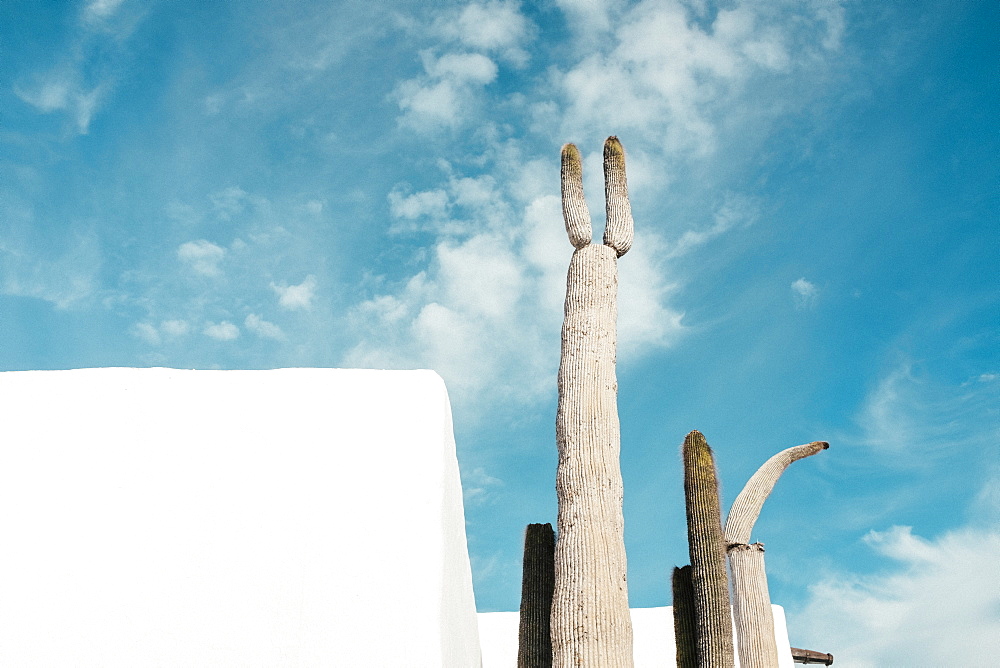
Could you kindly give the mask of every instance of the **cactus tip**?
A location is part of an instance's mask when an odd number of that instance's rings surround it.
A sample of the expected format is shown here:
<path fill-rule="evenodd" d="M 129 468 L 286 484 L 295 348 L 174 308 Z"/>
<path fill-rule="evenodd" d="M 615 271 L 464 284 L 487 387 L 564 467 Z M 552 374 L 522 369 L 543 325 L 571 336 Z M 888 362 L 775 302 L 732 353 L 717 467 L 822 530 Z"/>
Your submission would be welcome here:
<path fill-rule="evenodd" d="M 613 136 L 608 137 L 604 146 L 605 155 L 623 155 L 624 151 L 623 147 L 617 136 L 611 135 Z"/>

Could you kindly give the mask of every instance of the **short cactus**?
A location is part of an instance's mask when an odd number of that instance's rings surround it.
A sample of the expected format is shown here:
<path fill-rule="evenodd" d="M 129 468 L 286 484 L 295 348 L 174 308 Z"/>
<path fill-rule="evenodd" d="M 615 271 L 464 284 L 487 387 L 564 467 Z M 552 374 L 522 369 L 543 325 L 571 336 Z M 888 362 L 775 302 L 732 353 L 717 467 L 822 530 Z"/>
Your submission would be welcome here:
<path fill-rule="evenodd" d="M 697 431 L 691 431 L 683 443 L 684 484 L 689 546 L 694 594 L 698 665 L 702 668 L 731 668 L 735 665 L 729 590 L 726 568 L 726 552 L 721 523 L 719 490 L 713 453 L 703 435 Z"/>
<path fill-rule="evenodd" d="M 555 554 L 555 586 L 551 617 L 552 654 L 554 667 L 596 666 L 611 668 L 632 667 L 632 631 L 627 592 L 619 428 L 616 373 L 617 259 L 631 247 L 633 225 L 627 192 L 623 148 L 616 137 L 609 137 L 604 146 L 607 221 L 603 244 L 591 244 L 591 221 L 583 193 L 580 153 L 571 143 L 562 148 L 562 192 L 564 220 L 570 241 L 576 249 L 569 266 L 558 383 L 559 392 L 556 429 L 559 458 L 557 470 L 558 532 Z"/>
<path fill-rule="evenodd" d="M 694 593 L 690 565 L 673 569 L 672 581 L 673 618 L 677 668 L 697 668 L 697 633 L 695 615 Z"/>
<path fill-rule="evenodd" d="M 554 552 L 555 538 L 551 524 L 528 524 L 525 535 L 522 578 L 522 591 L 519 626 L 518 668 L 547 668 L 552 665 L 552 654 L 550 632 L 550 618 L 554 581 Z"/>
<path fill-rule="evenodd" d="M 768 459 L 749 480 L 734 502 L 727 519 L 724 532 L 733 580 L 733 604 L 740 664 L 744 668 L 769 668 L 778 665 L 778 651 L 774 634 L 774 624 L 765 571 L 763 543 L 749 544 L 752 529 L 766 500 L 780 476 L 791 463 L 819 452 L 829 447 L 827 442 L 813 442 L 808 444 L 789 448 Z"/>

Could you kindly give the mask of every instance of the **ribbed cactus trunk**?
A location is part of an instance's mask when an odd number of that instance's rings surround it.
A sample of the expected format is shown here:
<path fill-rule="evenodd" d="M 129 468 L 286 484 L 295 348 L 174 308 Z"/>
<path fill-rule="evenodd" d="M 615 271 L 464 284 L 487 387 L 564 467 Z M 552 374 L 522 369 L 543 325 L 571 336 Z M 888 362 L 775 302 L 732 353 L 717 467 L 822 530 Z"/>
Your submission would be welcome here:
<path fill-rule="evenodd" d="M 673 619 L 677 668 L 697 668 L 698 664 L 697 655 L 697 631 L 696 627 L 694 593 L 690 566 L 679 567 L 674 568 L 672 578 Z"/>
<path fill-rule="evenodd" d="M 604 161 L 607 220 L 604 244 L 591 244 L 591 221 L 583 195 L 581 158 L 577 149 L 569 143 L 562 150 L 562 186 L 564 221 L 574 252 L 568 273 L 558 386 L 559 394 L 556 429 L 559 458 L 557 471 L 558 533 L 555 555 L 555 586 L 551 617 L 553 664 L 556 668 L 583 666 L 614 668 L 633 666 L 632 633 L 627 591 L 619 428 L 616 373 L 617 259 L 631 247 L 632 220 L 627 193 L 623 150 L 616 137 L 605 142 Z"/>
<path fill-rule="evenodd" d="M 554 556 L 555 538 L 551 523 L 541 524 L 529 524 L 526 529 L 523 560 L 522 587 L 519 627 L 518 668 L 549 668 L 552 664 L 552 653 L 550 631 L 550 617 L 554 586 Z"/>
<path fill-rule="evenodd" d="M 764 565 L 764 547 L 762 543 L 730 545 L 729 558 L 733 584 L 733 609 L 737 640 L 737 650 L 741 667 L 754 668 L 772 668 L 778 665 L 778 653 L 774 632 L 774 623 Z"/>
<path fill-rule="evenodd" d="M 764 547 L 762 543 L 749 544 L 752 529 L 766 500 L 780 476 L 791 463 L 830 447 L 827 442 L 814 442 L 786 449 L 767 460 L 750 479 L 734 502 L 725 525 L 725 535 L 733 581 L 733 603 L 741 668 L 771 668 L 778 665 L 778 651 L 774 634 L 774 625 L 764 563 Z"/>
<path fill-rule="evenodd" d="M 734 668 L 733 631 L 728 582 L 726 571 L 726 548 L 723 537 L 717 476 L 713 454 L 703 435 L 697 431 L 691 431 L 685 439 L 683 446 L 684 482 L 689 548 L 694 593 L 698 664 L 702 668 Z"/>

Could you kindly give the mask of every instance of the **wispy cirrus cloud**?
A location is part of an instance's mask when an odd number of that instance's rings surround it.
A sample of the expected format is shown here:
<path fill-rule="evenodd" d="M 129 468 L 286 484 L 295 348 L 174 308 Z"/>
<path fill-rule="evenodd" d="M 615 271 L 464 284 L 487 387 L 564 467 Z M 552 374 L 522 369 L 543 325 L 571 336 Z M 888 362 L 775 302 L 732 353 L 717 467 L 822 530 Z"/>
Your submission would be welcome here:
<path fill-rule="evenodd" d="M 23 101 L 44 114 L 63 112 L 71 118 L 76 134 L 87 135 L 94 118 L 115 88 L 117 65 L 128 57 L 122 47 L 127 37 L 141 20 L 141 12 L 126 13 L 121 10 L 125 0 L 94 0 L 85 4 L 80 13 L 75 33 L 63 48 L 53 54 L 53 63 L 50 67 L 23 74 L 14 86 L 14 92 Z"/>
<path fill-rule="evenodd" d="M 93 0 L 86 4 L 83 10 L 83 20 L 86 22 L 91 22 L 99 20 L 105 20 L 112 16 L 124 4 L 125 0 Z"/>
<path fill-rule="evenodd" d="M 255 314 L 251 313 L 246 318 L 243 325 L 250 331 L 255 333 L 262 338 L 281 341 L 287 338 L 279 326 L 271 322 L 267 321 Z"/>
<path fill-rule="evenodd" d="M 49 302 L 59 309 L 67 309 L 86 302 L 98 295 L 100 288 L 99 274 L 103 263 L 101 248 L 96 232 L 88 226 L 76 225 L 53 238 L 47 237 L 36 224 L 34 211 L 30 207 L 24 208 L 0 206 L 0 211 L 7 216 L 0 231 L 0 291 L 4 294 L 39 299 Z"/>
<path fill-rule="evenodd" d="M 57 111 L 66 111 L 72 118 L 78 134 L 87 134 L 92 120 L 109 87 L 106 81 L 89 87 L 82 81 L 79 73 L 70 68 L 64 68 L 55 71 L 36 75 L 34 84 L 15 86 L 15 93 L 25 102 L 32 105 L 42 113 L 49 113 Z"/>
<path fill-rule="evenodd" d="M 868 393 L 856 419 L 862 430 L 862 442 L 868 447 L 888 455 L 908 452 L 907 461 L 931 461 L 963 447 L 990 448 L 988 439 L 1000 437 L 1000 429 L 984 430 L 1000 401 L 1000 383 L 989 374 L 983 374 L 959 384 L 950 384 L 926 372 L 911 360 L 904 359 L 879 379 Z"/>

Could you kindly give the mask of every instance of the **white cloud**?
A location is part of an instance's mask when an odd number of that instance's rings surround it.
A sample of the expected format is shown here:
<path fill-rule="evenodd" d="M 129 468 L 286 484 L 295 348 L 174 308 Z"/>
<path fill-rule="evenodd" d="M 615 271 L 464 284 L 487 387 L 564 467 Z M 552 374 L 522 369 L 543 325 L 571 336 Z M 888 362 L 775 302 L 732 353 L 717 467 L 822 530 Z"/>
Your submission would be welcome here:
<path fill-rule="evenodd" d="M 358 343 L 344 359 L 347 366 L 433 368 L 443 375 L 459 401 L 485 404 L 493 400 L 531 401 L 552 389 L 558 361 L 559 335 L 568 264 L 573 250 L 565 234 L 558 195 L 544 194 L 525 201 L 511 192 L 516 182 L 505 188 L 493 176 L 463 177 L 447 171 L 447 184 L 441 189 L 447 196 L 449 217 L 435 224 L 436 240 L 430 265 L 394 289 L 374 296 L 352 309 L 351 318 Z M 620 263 L 620 292 L 619 341 L 626 358 L 633 359 L 651 346 L 669 345 L 680 331 L 680 316 L 664 303 L 671 289 L 655 260 L 662 253 L 656 235 L 647 232 L 640 236 L 641 242 Z M 517 171 L 507 164 L 498 166 L 498 173 Z M 516 152 L 504 160 L 523 164 Z"/>
<path fill-rule="evenodd" d="M 246 317 L 244 324 L 246 328 L 263 338 L 278 340 L 285 340 L 285 334 L 278 325 L 264 320 L 255 314 L 251 314 Z"/>
<path fill-rule="evenodd" d="M 625 362 L 634 361 L 651 348 L 671 345 L 682 335 L 684 328 L 682 322 L 683 314 L 666 305 L 666 299 L 676 289 L 674 285 L 667 283 L 662 270 L 656 264 L 660 244 L 656 236 L 639 234 L 632 250 L 619 261 L 619 298 L 618 321 L 619 359 Z"/>
<path fill-rule="evenodd" d="M 431 78 L 450 79 L 458 83 L 485 85 L 492 82 L 497 77 L 497 67 L 491 59 L 481 54 L 471 53 L 448 53 L 438 57 L 426 51 L 421 54 L 426 72 Z"/>
<path fill-rule="evenodd" d="M 504 59 L 517 65 L 525 65 L 530 57 L 523 47 L 535 32 L 535 26 L 520 12 L 519 3 L 510 1 L 488 1 L 465 4 L 461 9 L 438 18 L 434 25 L 437 32 L 443 36 L 458 42 L 468 48 L 496 53 Z"/>
<path fill-rule="evenodd" d="M 223 248 L 206 240 L 191 241 L 180 245 L 177 251 L 178 258 L 196 273 L 209 277 L 219 276 L 221 272 L 219 265 L 227 252 Z"/>
<path fill-rule="evenodd" d="M 722 138 L 747 141 L 754 136 L 766 137 L 766 118 L 795 100 L 762 93 L 766 79 L 789 74 L 797 67 L 812 67 L 824 59 L 811 57 L 820 46 L 814 33 L 824 32 L 832 12 L 808 4 L 783 6 L 781 10 L 759 4 L 742 4 L 719 11 L 711 23 L 693 20 L 691 8 L 680 2 L 647 0 L 625 8 L 616 3 L 588 3 L 563 0 L 560 4 L 574 25 L 585 31 L 614 31 L 597 39 L 587 40 L 595 47 L 580 51 L 580 60 L 557 72 L 553 82 L 560 94 L 561 123 L 552 128 L 562 136 L 579 136 L 613 127 L 617 133 L 638 136 L 670 153 L 699 157 L 711 156 L 721 147 Z M 748 131 L 746 123 L 761 123 L 765 126 Z M 785 78 L 788 85 L 805 79 Z"/>
<path fill-rule="evenodd" d="M 355 307 L 351 315 L 359 342 L 345 357 L 346 366 L 432 368 L 444 376 L 453 392 L 460 394 L 487 389 L 501 395 L 511 393 L 510 378 L 516 378 L 525 384 L 519 391 L 532 396 L 536 390 L 539 351 L 532 340 L 538 333 L 533 316 L 535 303 L 528 292 L 524 264 L 511 247 L 510 240 L 494 234 L 479 234 L 461 242 L 443 241 L 434 246 L 434 261 L 431 268 L 414 276 L 396 293 L 379 295 Z"/>
<path fill-rule="evenodd" d="M 592 39 L 596 38 L 598 33 L 607 32 L 611 27 L 611 17 L 617 13 L 623 3 L 617 0 L 556 0 L 556 5 L 565 13 L 570 29 L 586 38 Z"/>
<path fill-rule="evenodd" d="M 291 310 L 308 310 L 312 307 L 312 303 L 318 283 L 315 275 L 308 275 L 301 284 L 291 286 L 271 284 L 271 288 L 278 294 L 279 299 L 279 303 L 283 308 Z"/>
<path fill-rule="evenodd" d="M 86 5 L 84 12 L 84 20 L 89 22 L 108 18 L 116 12 L 125 0 L 93 0 Z"/>
<path fill-rule="evenodd" d="M 399 222 L 391 228 L 393 232 L 419 230 L 435 232 L 443 236 L 458 237 L 467 237 L 472 234 L 503 230 L 510 227 L 509 221 L 516 216 L 506 193 L 499 186 L 495 178 L 488 174 L 475 177 L 456 176 L 449 164 L 441 164 L 449 180 L 442 187 L 407 195 L 407 184 L 397 185 L 389 194 L 390 212 Z"/>
<path fill-rule="evenodd" d="M 214 339 L 221 341 L 229 341 L 234 340 L 239 337 L 240 331 L 237 326 L 227 321 L 215 324 L 209 324 L 204 330 L 204 334 Z"/>
<path fill-rule="evenodd" d="M 210 194 L 209 199 L 212 204 L 214 210 L 219 219 L 228 221 L 234 216 L 242 212 L 247 198 L 247 193 L 240 188 L 234 186 Z"/>
<path fill-rule="evenodd" d="M 184 320 L 178 320 L 168 320 L 161 322 L 160 329 L 165 335 L 172 337 L 180 337 L 186 335 L 190 330 L 190 326 L 188 322 Z"/>
<path fill-rule="evenodd" d="M 163 320 L 158 327 L 148 322 L 140 322 L 135 324 L 132 329 L 132 333 L 152 346 L 160 346 L 164 341 L 164 339 L 176 339 L 186 335 L 190 330 L 190 325 L 186 320 Z"/>
<path fill-rule="evenodd" d="M 457 245 L 442 242 L 437 249 L 440 282 L 444 301 L 466 315 L 477 318 L 501 319 L 515 314 L 517 306 L 526 288 L 522 267 L 503 239 L 485 235 L 477 235 L 467 242 Z"/>
<path fill-rule="evenodd" d="M 150 345 L 157 346 L 161 344 L 162 340 L 158 329 L 154 326 L 145 322 L 135 323 L 132 329 L 133 333 L 138 337 Z"/>
<path fill-rule="evenodd" d="M 763 141 L 771 122 L 800 98 L 772 94 L 778 79 L 790 86 L 805 77 L 805 68 L 822 66 L 825 58 L 816 56 L 831 13 L 811 5 L 783 4 L 780 10 L 747 2 L 713 12 L 674 0 L 637 3 L 560 0 L 574 33 L 591 36 L 563 69 L 551 68 L 538 88 L 500 99 L 490 86 L 509 59 L 509 49 L 525 48 L 534 32 L 515 4 L 475 2 L 438 15 L 429 34 L 448 40 L 422 52 L 424 72 L 395 88 L 402 124 L 420 130 L 462 127 L 468 119 L 481 117 L 480 128 L 494 120 L 484 102 L 511 104 L 536 118 L 535 132 L 570 139 L 615 133 L 630 137 L 629 180 L 633 194 L 669 186 L 672 177 L 662 165 L 713 157 L 737 143 Z M 541 375 L 534 379 L 512 365 L 511 351 L 545 374 L 555 368 L 567 263 L 572 250 L 563 231 L 558 195 L 558 158 L 526 154 L 529 144 L 500 138 L 491 142 L 474 175 L 445 164 L 442 182 L 412 193 L 407 185 L 398 186 L 388 195 L 395 231 L 419 229 L 436 235 L 429 265 L 415 255 L 422 268 L 392 289 L 383 289 L 351 310 L 357 344 L 345 358 L 347 363 L 368 366 L 429 366 L 464 393 L 521 394 L 520 400 L 530 399 L 533 388 L 550 389 Z M 637 245 L 620 263 L 619 343 L 623 361 L 637 359 L 652 347 L 670 345 L 684 330 L 681 311 L 668 304 L 679 282 L 670 275 L 670 262 L 728 232 L 754 223 L 759 208 L 752 198 L 731 192 L 720 202 L 709 221 L 672 232 L 673 239 L 639 219 Z M 596 215 L 603 209 L 599 144 L 585 155 L 585 187 Z M 504 33 L 501 25 L 522 26 Z"/>
<path fill-rule="evenodd" d="M 1000 551 L 1000 534 L 994 529 L 963 528 L 929 540 L 913 534 L 911 528 L 897 526 L 883 532 L 871 532 L 864 541 L 875 552 L 895 562 L 891 568 L 877 575 L 861 576 L 835 572 L 810 588 L 810 601 L 801 612 L 789 618 L 793 644 L 834 654 L 837 663 L 861 668 L 892 665 L 927 666 L 988 666 L 1000 655 L 1000 587 L 997 579 L 996 556 Z"/>
<path fill-rule="evenodd" d="M 437 189 L 407 194 L 405 186 L 398 186 L 389 193 L 390 212 L 394 217 L 410 221 L 425 217 L 437 220 L 444 218 L 447 214 L 448 208 L 448 195 L 443 189 Z"/>
<path fill-rule="evenodd" d="M 806 309 L 813 308 L 816 304 L 818 297 L 818 289 L 816 285 L 803 277 L 798 279 L 791 284 L 791 288 L 793 292 L 796 308 L 801 309 Z"/>
<path fill-rule="evenodd" d="M 173 231 L 183 234 L 185 229 L 226 228 L 229 240 L 224 246 L 215 239 L 180 238 L 166 258 L 152 249 L 137 265 L 108 290 L 116 301 L 143 315 L 139 319 L 156 328 L 162 344 L 161 357 L 145 357 L 147 363 L 200 368 L 219 364 L 217 342 L 205 334 L 205 326 L 227 321 L 233 326 L 211 330 L 216 334 L 240 332 L 238 339 L 244 365 L 334 366 L 336 345 L 346 348 L 350 344 L 337 341 L 341 312 L 315 308 L 325 295 L 319 289 L 327 282 L 318 271 L 324 263 L 317 263 L 316 252 L 331 232 L 325 220 L 318 224 L 312 189 L 305 189 L 272 201 L 256 192 L 208 189 L 216 197 L 196 196 L 187 203 L 173 203 L 169 208 L 182 218 Z M 224 209 L 230 199 L 245 203 L 244 212 L 223 226 L 216 221 L 220 204 Z M 295 346 L 255 345 L 269 341 L 295 341 Z M 276 313 L 303 314 L 285 323 Z M 344 295 L 351 295 L 351 288 L 341 283 Z"/>
<path fill-rule="evenodd" d="M 396 88 L 394 96 L 402 112 L 401 123 L 422 130 L 446 127 L 454 128 L 468 121 L 478 102 L 479 93 L 483 87 L 495 80 L 498 72 L 496 64 L 489 58 L 481 54 L 471 53 L 449 53 L 439 57 L 428 51 L 422 51 L 421 56 L 425 72 L 422 76 L 402 82 Z"/>

